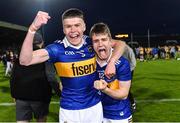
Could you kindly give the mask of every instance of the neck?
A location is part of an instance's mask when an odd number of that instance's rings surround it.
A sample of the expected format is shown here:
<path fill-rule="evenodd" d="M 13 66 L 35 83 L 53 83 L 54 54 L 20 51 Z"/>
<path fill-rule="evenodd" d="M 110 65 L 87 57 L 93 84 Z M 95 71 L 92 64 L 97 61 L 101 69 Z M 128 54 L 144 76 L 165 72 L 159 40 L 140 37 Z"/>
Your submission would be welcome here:
<path fill-rule="evenodd" d="M 107 63 L 107 59 L 103 60 L 98 57 L 97 56 L 97 61 L 100 65 L 101 64 Z"/>

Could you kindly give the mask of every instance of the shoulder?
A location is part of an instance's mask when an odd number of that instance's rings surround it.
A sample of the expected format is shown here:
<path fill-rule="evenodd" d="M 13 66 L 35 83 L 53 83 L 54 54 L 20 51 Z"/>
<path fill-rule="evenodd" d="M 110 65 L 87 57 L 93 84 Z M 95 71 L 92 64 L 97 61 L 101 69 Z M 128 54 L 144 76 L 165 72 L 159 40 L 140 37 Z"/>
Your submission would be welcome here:
<path fill-rule="evenodd" d="M 115 65 L 118 65 L 129 64 L 129 62 L 125 57 L 121 56 L 115 63 Z"/>
<path fill-rule="evenodd" d="M 116 68 L 122 70 L 129 69 L 130 68 L 130 64 L 128 60 L 122 56 L 122 57 L 119 58 L 119 60 L 117 60 L 115 64 Z"/>
<path fill-rule="evenodd" d="M 90 37 L 86 35 L 83 35 L 83 38 L 87 44 L 92 44 L 92 41 Z"/>
<path fill-rule="evenodd" d="M 51 58 L 54 58 L 58 56 L 58 54 L 60 54 L 64 52 L 64 45 L 62 41 L 61 40 L 57 40 L 53 42 L 53 43 L 46 46 L 45 49 L 48 53 Z"/>
<path fill-rule="evenodd" d="M 58 49 L 63 47 L 63 42 L 61 40 L 57 40 L 53 42 L 53 43 L 46 46 L 46 49 L 52 49 L 50 50 L 54 49 L 52 50 Z"/>
<path fill-rule="evenodd" d="M 51 44 L 49 44 L 57 47 L 64 46 L 64 42 L 61 40 L 56 40 Z"/>

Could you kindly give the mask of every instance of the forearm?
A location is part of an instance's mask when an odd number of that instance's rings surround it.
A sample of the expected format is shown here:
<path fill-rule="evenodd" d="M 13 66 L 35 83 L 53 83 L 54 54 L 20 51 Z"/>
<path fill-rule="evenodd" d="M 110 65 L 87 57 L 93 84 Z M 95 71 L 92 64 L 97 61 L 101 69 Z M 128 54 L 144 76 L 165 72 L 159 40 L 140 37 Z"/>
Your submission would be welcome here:
<path fill-rule="evenodd" d="M 113 40 L 112 46 L 114 50 L 113 51 L 110 61 L 110 62 L 114 62 L 118 60 L 123 54 L 126 46 L 125 42 L 121 41 Z"/>
<path fill-rule="evenodd" d="M 129 91 L 131 83 L 131 80 L 127 80 L 129 81 L 123 81 L 119 82 L 119 89 L 112 89 L 110 85 L 110 87 L 107 86 L 104 90 L 103 88 L 102 92 L 110 96 L 115 99 L 123 99 L 127 98 Z"/>
<path fill-rule="evenodd" d="M 107 87 L 103 90 L 102 91 L 102 92 L 115 99 L 123 99 L 127 98 L 128 94 L 128 91 L 124 89 L 121 89 L 113 90 Z"/>
<path fill-rule="evenodd" d="M 124 42 L 120 41 L 116 41 L 112 40 L 112 46 L 114 49 L 113 53 L 112 54 L 111 59 L 109 61 L 107 66 L 105 70 L 105 75 L 109 78 L 111 78 L 115 73 L 115 63 L 122 55 L 125 49 L 126 44 Z"/>
<path fill-rule="evenodd" d="M 23 43 L 20 54 L 20 64 L 25 65 L 26 65 L 31 62 L 33 55 L 33 43 L 34 33 L 32 33 L 28 31 L 28 32 Z"/>

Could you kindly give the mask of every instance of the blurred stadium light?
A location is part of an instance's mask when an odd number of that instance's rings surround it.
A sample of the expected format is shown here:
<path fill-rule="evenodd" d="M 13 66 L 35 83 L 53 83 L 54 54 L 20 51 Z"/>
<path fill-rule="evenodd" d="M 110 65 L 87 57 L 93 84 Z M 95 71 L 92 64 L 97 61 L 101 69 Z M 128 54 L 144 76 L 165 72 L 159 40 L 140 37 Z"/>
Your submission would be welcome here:
<path fill-rule="evenodd" d="M 118 34 L 114 36 L 117 38 L 128 38 L 129 37 L 128 34 Z"/>

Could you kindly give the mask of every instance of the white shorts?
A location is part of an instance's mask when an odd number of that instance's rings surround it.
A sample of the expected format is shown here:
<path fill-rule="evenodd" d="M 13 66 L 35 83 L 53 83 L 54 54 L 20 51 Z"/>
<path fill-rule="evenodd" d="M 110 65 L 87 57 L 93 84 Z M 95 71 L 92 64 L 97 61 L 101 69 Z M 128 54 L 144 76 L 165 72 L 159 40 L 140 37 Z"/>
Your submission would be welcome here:
<path fill-rule="evenodd" d="M 60 107 L 59 114 L 59 122 L 62 123 L 102 123 L 103 119 L 103 115 L 102 106 L 101 102 L 89 108 L 84 109 L 80 110 L 67 110 Z"/>
<path fill-rule="evenodd" d="M 132 118 L 132 114 L 129 118 L 121 120 L 115 120 L 104 118 L 103 119 L 103 123 L 133 123 Z"/>

